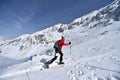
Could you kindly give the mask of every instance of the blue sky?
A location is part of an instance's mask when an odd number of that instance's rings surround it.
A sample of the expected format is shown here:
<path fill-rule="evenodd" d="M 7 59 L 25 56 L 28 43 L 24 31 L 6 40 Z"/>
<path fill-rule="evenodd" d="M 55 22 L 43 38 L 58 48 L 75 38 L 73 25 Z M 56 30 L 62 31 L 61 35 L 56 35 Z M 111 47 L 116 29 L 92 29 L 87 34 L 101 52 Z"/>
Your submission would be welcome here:
<path fill-rule="evenodd" d="M 17 37 L 24 34 L 31 34 L 35 32 L 39 31 L 56 24 L 59 23 L 63 23 L 67 24 L 71 22 L 75 19 L 79 17 L 89 13 L 94 10 L 100 9 L 100 8 L 105 6 L 109 4 L 115 0 L 0 0 L 0 36 L 4 37 L 13 38 Z"/>

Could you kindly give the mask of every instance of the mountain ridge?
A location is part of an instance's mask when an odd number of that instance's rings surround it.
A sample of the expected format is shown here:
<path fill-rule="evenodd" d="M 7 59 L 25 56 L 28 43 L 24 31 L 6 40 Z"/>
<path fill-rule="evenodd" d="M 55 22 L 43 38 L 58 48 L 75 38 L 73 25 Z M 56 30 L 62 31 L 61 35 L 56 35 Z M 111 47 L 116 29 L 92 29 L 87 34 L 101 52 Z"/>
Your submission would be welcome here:
<path fill-rule="evenodd" d="M 70 31 L 76 27 L 79 27 L 79 29 L 85 28 L 84 29 L 81 33 L 87 31 L 87 30 L 95 28 L 95 27 L 104 26 L 104 27 L 110 25 L 116 21 L 120 21 L 120 13 L 119 15 L 120 9 L 120 0 L 116 0 L 114 1 L 110 4 L 98 10 L 92 12 L 86 15 L 81 17 L 74 20 L 69 24 L 63 24 L 59 23 L 52 26 L 48 28 L 41 31 L 38 31 L 32 34 L 28 34 L 22 35 L 16 38 L 9 40 L 3 41 L 5 42 L 0 43 L 1 47 L 4 46 L 10 46 L 8 45 L 17 46 L 23 46 L 23 45 L 27 47 L 29 47 L 33 45 L 33 46 L 41 44 L 46 45 L 50 43 L 51 44 L 52 44 L 62 36 L 65 36 L 66 37 L 65 31 Z M 115 15 L 112 15 L 113 14 Z"/>

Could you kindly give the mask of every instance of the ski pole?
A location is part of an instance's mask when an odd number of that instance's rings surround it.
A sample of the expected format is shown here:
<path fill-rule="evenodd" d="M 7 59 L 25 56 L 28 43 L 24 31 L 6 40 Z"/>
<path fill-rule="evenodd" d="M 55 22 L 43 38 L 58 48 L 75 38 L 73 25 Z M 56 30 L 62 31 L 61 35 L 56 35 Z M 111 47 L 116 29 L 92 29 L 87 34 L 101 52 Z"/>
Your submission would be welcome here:
<path fill-rule="evenodd" d="M 27 79 L 30 80 L 30 78 L 28 72 L 26 72 L 27 76 Z"/>
<path fill-rule="evenodd" d="M 72 49 L 71 51 L 72 46 L 70 46 L 70 57 L 74 62 L 75 60 L 72 54 Z"/>
<path fill-rule="evenodd" d="M 71 45 L 70 47 L 70 55 L 71 53 Z"/>
<path fill-rule="evenodd" d="M 71 56 L 71 52 L 72 54 L 71 49 L 72 45 L 71 47 L 70 45 L 70 58 Z"/>

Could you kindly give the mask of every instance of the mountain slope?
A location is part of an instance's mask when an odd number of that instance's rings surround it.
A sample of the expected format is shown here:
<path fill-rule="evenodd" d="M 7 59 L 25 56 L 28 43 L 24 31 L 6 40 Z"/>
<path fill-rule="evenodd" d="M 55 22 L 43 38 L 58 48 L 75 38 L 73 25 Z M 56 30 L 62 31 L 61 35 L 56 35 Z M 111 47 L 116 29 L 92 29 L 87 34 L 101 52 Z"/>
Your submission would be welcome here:
<path fill-rule="evenodd" d="M 0 74 L 0 78 L 4 80 L 15 80 L 13 79 L 22 80 L 27 80 L 28 78 L 36 80 L 43 80 L 41 79 L 48 80 L 100 80 L 119 80 L 120 78 L 120 43 L 119 44 L 120 38 L 120 13 L 119 15 L 120 9 L 120 0 L 115 0 L 114 2 L 107 6 L 99 10 L 94 11 L 91 13 L 79 18 L 74 20 L 72 23 L 68 24 L 58 24 L 51 27 L 42 31 L 40 31 L 30 35 L 28 34 L 24 35 L 12 40 L 7 41 L 0 46 L 0 48 L 2 51 L 0 55 L 0 61 L 1 65 L 0 69 L 1 73 Z M 54 53 L 54 51 L 53 46 L 55 41 L 61 38 L 61 36 L 65 36 L 67 42 L 71 41 L 72 44 L 71 47 L 64 47 L 63 49 L 64 55 L 64 59 L 65 63 L 70 62 L 69 66 L 67 63 L 66 65 L 62 68 L 56 69 L 52 69 L 41 71 L 41 69 L 44 69 L 41 60 L 48 60 L 52 58 Z M 24 62 L 25 59 L 31 55 L 35 55 L 32 61 L 30 62 Z"/>

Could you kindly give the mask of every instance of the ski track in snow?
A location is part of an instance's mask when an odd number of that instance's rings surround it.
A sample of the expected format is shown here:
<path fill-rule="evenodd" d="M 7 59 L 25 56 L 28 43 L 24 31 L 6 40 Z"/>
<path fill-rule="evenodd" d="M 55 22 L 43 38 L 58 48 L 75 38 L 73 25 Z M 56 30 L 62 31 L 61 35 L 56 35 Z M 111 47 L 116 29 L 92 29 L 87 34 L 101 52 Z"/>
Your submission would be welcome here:
<path fill-rule="evenodd" d="M 70 67 L 70 66 L 73 62 L 73 60 L 67 59 L 65 59 L 65 64 L 67 65 L 58 65 L 55 63 L 51 64 L 51 65 L 49 69 L 45 69 L 44 66 L 44 64 L 39 62 L 36 62 L 36 66 L 34 63 L 33 65 L 31 61 L 24 63 L 23 64 L 23 65 L 20 64 L 12 66 L 7 68 L 8 69 L 6 73 L 1 75 L 0 78 L 1 79 L 12 77 L 24 74 L 26 74 L 38 72 L 47 72 L 49 70 L 53 70 L 62 68 L 66 68 Z M 27 65 L 29 66 L 26 66 Z"/>
<path fill-rule="evenodd" d="M 120 54 L 115 54 L 111 55 L 113 54 L 109 55 L 107 52 L 107 54 L 101 55 L 93 56 L 89 58 L 90 57 L 84 57 L 86 58 L 80 57 L 82 58 L 78 60 L 72 67 L 68 72 L 67 74 L 70 80 L 110 80 L 108 79 L 113 80 L 120 80 L 120 74 L 119 76 L 120 72 Z M 109 64 L 107 63 L 111 61 L 113 61 L 116 63 L 114 64 L 112 63 Z M 106 78 L 105 74 L 106 75 L 108 76 Z M 105 72 L 104 74 L 101 72 Z M 105 76 L 105 77 L 101 77 L 101 76 Z M 114 66 L 114 70 L 113 68 Z M 117 63 L 117 66 L 116 64 Z"/>

